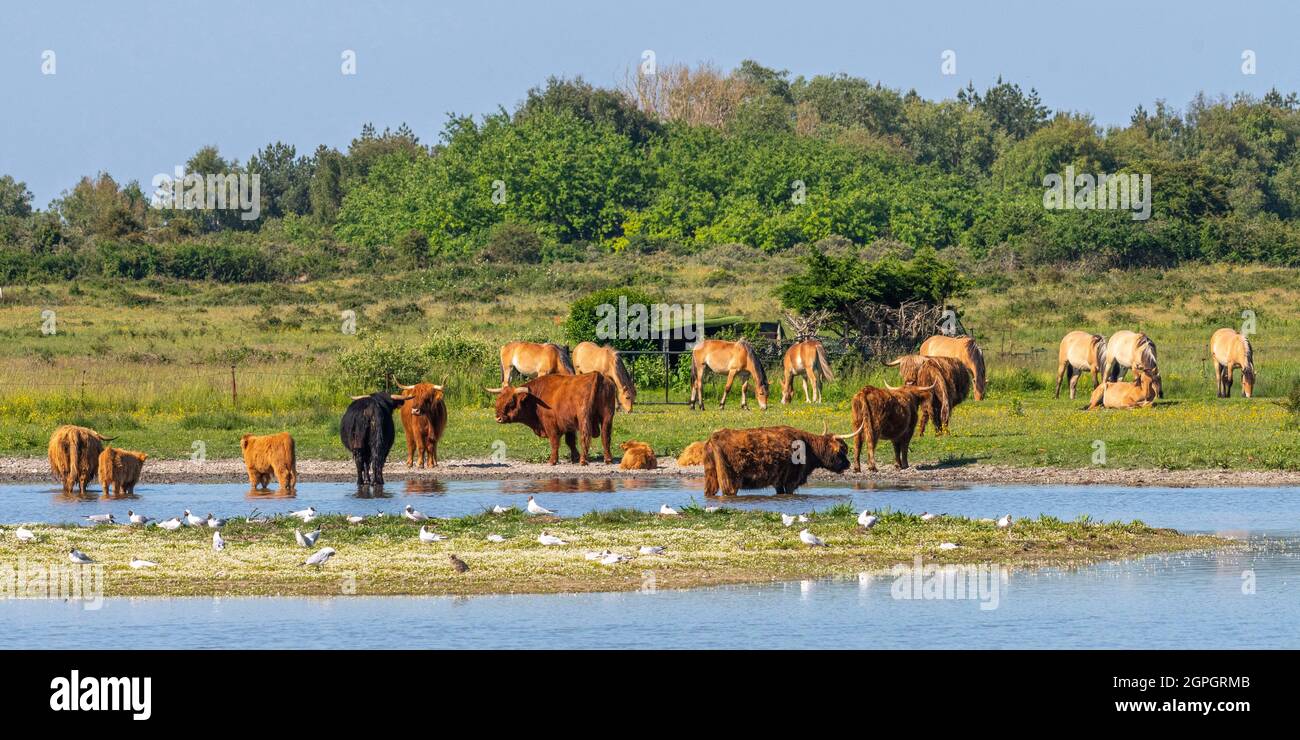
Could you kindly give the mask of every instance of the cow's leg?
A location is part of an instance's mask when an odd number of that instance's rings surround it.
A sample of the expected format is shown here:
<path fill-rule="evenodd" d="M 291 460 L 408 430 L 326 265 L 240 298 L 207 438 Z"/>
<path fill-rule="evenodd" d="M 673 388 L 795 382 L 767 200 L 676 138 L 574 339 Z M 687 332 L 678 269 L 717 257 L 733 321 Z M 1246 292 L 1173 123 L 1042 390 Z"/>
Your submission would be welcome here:
<path fill-rule="evenodd" d="M 551 450 L 550 456 L 548 462 L 550 465 L 554 465 L 558 464 L 558 455 L 560 440 L 560 434 L 557 432 L 552 432 L 548 438 L 550 444 Z"/>
<path fill-rule="evenodd" d="M 357 485 L 365 485 L 369 483 L 370 470 L 369 465 L 369 452 L 368 448 L 365 447 L 352 450 L 355 465 L 357 469 Z"/>
<path fill-rule="evenodd" d="M 715 469 L 714 463 L 711 456 L 706 456 L 704 463 L 705 472 L 704 491 L 704 495 L 709 496 L 714 496 L 718 495 L 718 478 Z"/>
<path fill-rule="evenodd" d="M 258 481 L 258 475 L 253 469 L 248 469 L 248 475 L 251 488 L 256 488 Z"/>
<path fill-rule="evenodd" d="M 407 467 L 412 467 L 415 462 L 415 456 L 419 446 L 417 443 L 417 433 L 407 432 L 405 436 L 406 440 L 407 456 L 406 463 Z"/>
<path fill-rule="evenodd" d="M 855 450 L 854 465 L 854 472 L 861 473 L 861 466 L 860 462 L 863 443 L 863 439 L 867 434 L 865 428 L 861 433 L 857 434 L 854 439 Z M 862 424 L 861 420 L 856 420 L 855 428 Z"/>
<path fill-rule="evenodd" d="M 437 456 L 437 451 L 438 439 L 436 435 L 431 435 L 429 441 L 428 448 L 431 459 L 431 467 L 436 467 L 438 463 Z"/>
<path fill-rule="evenodd" d="M 1079 380 L 1082 375 L 1081 371 L 1077 372 L 1072 372 L 1069 384 L 1069 399 L 1074 400 L 1076 396 L 1076 391 Z"/>
<path fill-rule="evenodd" d="M 909 453 L 910 442 L 913 435 L 911 430 L 908 430 L 902 437 L 894 442 L 896 461 L 900 470 L 909 467 L 908 455 Z"/>
<path fill-rule="evenodd" d="M 384 486 L 383 470 L 386 462 L 387 453 L 377 445 L 371 452 L 372 482 L 374 486 Z"/>
<path fill-rule="evenodd" d="M 592 433 L 589 418 L 585 418 L 580 421 L 578 435 L 580 446 L 579 464 L 584 466 L 588 464 L 588 459 Z M 566 442 L 569 438 L 566 435 Z"/>
<path fill-rule="evenodd" d="M 919 434 L 923 437 L 927 423 L 930 419 L 931 415 L 929 404 L 924 404 L 918 409 L 919 425 L 920 427 Z M 936 418 L 935 422 L 937 427 L 938 420 Z"/>
<path fill-rule="evenodd" d="M 873 436 L 867 440 L 868 450 L 868 469 L 872 472 L 879 472 L 876 463 L 876 448 L 878 439 Z"/>
<path fill-rule="evenodd" d="M 728 394 L 734 382 L 734 380 L 738 372 L 732 369 L 728 374 L 723 393 L 720 401 L 719 408 L 725 408 L 725 402 Z"/>
<path fill-rule="evenodd" d="M 611 450 L 611 441 L 614 411 L 610 410 L 602 419 L 600 428 L 600 432 L 604 463 L 609 464 L 613 463 L 613 458 Z"/>

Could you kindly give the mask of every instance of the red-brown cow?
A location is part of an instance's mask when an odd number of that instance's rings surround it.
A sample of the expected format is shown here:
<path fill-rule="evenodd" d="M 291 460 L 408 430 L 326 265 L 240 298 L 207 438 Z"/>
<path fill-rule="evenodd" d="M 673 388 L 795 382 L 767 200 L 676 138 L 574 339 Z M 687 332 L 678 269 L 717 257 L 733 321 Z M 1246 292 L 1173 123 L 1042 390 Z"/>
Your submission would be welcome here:
<path fill-rule="evenodd" d="M 416 465 L 420 467 L 437 467 L 437 446 L 447 424 L 447 411 L 444 399 L 444 386 L 427 383 L 404 385 L 398 384 L 413 398 L 402 405 L 400 415 L 405 434 L 408 453 L 406 465 L 410 467 Z"/>
<path fill-rule="evenodd" d="M 823 468 L 840 474 L 849 467 L 846 439 L 857 435 L 861 428 L 851 434 L 837 435 L 826 433 L 819 435 L 787 426 L 745 429 L 724 429 L 714 432 L 704 444 L 705 495 L 735 495 L 739 489 L 773 487 L 777 494 L 794 493 L 816 469 Z"/>
<path fill-rule="evenodd" d="M 908 467 L 908 449 L 917 424 L 918 408 L 930 401 L 933 386 L 892 388 L 886 384 L 886 390 L 867 385 L 855 395 L 852 401 L 853 423 L 862 428 L 862 434 L 856 440 L 855 449 L 854 472 L 861 472 L 860 458 L 864 437 L 868 446 L 869 471 L 877 471 L 875 460 L 875 447 L 880 439 L 889 439 L 893 444 L 896 464 L 900 470 Z"/>
<path fill-rule="evenodd" d="M 533 430 L 537 436 L 548 438 L 551 448 L 549 464 L 557 464 L 561 435 L 569 448 L 572 461 L 586 466 L 592 436 L 598 432 L 601 438 L 604 463 L 614 462 L 610 447 L 613 418 L 617 399 L 615 385 L 599 373 L 586 373 L 579 375 L 546 374 L 517 387 L 508 385 L 486 391 L 497 395 L 495 414 L 498 423 L 521 423 Z M 581 441 L 581 452 L 575 445 L 575 441 Z"/>

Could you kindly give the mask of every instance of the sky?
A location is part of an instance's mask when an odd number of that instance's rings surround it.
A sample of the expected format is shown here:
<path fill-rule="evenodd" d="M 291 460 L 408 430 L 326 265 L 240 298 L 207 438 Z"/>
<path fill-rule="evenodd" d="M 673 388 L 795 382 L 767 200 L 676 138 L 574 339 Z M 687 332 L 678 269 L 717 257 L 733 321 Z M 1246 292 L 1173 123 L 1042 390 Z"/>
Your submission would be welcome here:
<path fill-rule="evenodd" d="M 1001 77 L 1038 90 L 1049 109 L 1090 112 L 1100 125 L 1125 124 L 1136 106 L 1163 99 L 1180 109 L 1200 91 L 1211 95 L 1300 90 L 1300 45 L 1294 42 L 1300 4 L 1283 2 L 1006 2 L 999 4 L 942 0 L 880 3 L 821 0 L 724 2 L 660 0 L 625 3 L 591 0 L 532 2 L 497 0 L 482 3 L 224 0 L 220 3 L 56 1 L 8 3 L 0 17 L 0 172 L 26 182 L 40 208 L 84 176 L 107 170 L 120 182 L 138 180 L 147 188 L 155 173 L 170 173 L 204 145 L 217 145 L 224 156 L 242 161 L 267 143 L 284 140 L 309 155 L 319 143 L 344 148 L 367 121 L 382 129 L 408 123 L 426 144 L 436 142 L 449 113 L 480 115 L 513 106 L 550 75 L 581 76 L 595 85 L 615 86 L 652 49 L 659 64 L 709 62 L 728 70 L 747 57 L 797 76 L 846 72 L 935 99 L 950 97 L 969 81 L 982 90 Z M 355 52 L 356 75 L 342 75 L 344 50 Z M 942 74 L 942 54 L 955 51 L 956 75 Z M 1243 51 L 1254 51 L 1255 75 L 1242 74 Z M 54 74 L 48 74 L 48 52 L 53 51 Z"/>

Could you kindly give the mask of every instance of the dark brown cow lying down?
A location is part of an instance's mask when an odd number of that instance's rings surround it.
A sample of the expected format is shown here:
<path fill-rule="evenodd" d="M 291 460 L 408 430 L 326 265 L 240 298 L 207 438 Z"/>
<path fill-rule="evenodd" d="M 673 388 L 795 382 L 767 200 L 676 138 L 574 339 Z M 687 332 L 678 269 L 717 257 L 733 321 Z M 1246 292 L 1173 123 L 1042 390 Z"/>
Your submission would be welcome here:
<path fill-rule="evenodd" d="M 849 467 L 846 439 L 856 435 L 815 434 L 786 426 L 746 429 L 724 429 L 714 432 L 705 443 L 704 454 L 705 480 L 705 495 L 735 495 L 739 489 L 774 487 L 777 494 L 794 493 L 796 489 L 805 483 L 812 472 L 821 467 L 840 474 Z"/>
<path fill-rule="evenodd" d="M 877 470 L 875 459 L 875 446 L 882 439 L 889 439 L 893 444 L 896 464 L 900 470 L 908 467 L 908 450 L 917 422 L 919 406 L 929 402 L 933 388 L 912 386 L 882 389 L 866 385 L 852 400 L 853 423 L 861 427 L 862 431 L 855 444 L 854 471 L 861 472 L 860 462 L 862 445 L 864 438 L 868 446 L 869 468 L 873 472 Z"/>
<path fill-rule="evenodd" d="M 948 429 L 952 408 L 964 401 L 971 392 L 973 381 L 970 371 L 962 361 L 948 357 L 928 357 L 920 355 L 905 355 L 888 364 L 898 368 L 905 385 L 914 386 L 934 386 L 930 402 L 919 407 L 919 429 L 916 435 L 923 436 L 928 421 L 933 417 L 935 434 L 939 435 Z"/>
<path fill-rule="evenodd" d="M 599 433 L 603 448 L 604 463 L 613 462 L 610 446 L 617 391 L 613 383 L 597 372 L 578 375 L 546 374 L 517 387 L 507 385 L 487 391 L 497 395 L 495 412 L 497 423 L 520 423 L 526 425 L 540 437 L 547 437 L 551 446 L 549 463 L 554 466 L 558 461 L 559 442 L 562 435 L 570 451 L 571 460 L 586 466 L 592 436 Z M 581 441 L 581 452 L 575 445 L 575 441 Z"/>

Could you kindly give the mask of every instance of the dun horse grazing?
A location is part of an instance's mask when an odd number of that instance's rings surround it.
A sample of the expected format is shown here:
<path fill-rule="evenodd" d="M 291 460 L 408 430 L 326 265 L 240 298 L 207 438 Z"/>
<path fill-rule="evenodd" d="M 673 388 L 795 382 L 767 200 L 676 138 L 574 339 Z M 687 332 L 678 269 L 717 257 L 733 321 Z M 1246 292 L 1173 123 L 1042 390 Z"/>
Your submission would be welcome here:
<path fill-rule="evenodd" d="M 781 404 L 789 403 L 793 395 L 793 377 L 800 376 L 806 402 L 822 403 L 820 377 L 828 381 L 835 380 L 823 345 L 818 339 L 809 339 L 795 344 L 784 354 Z M 812 386 L 812 397 L 809 397 L 809 382 Z"/>
<path fill-rule="evenodd" d="M 1145 333 L 1120 330 L 1111 336 L 1105 347 L 1104 374 L 1106 380 L 1112 382 L 1121 380 L 1129 368 L 1134 369 L 1135 375 L 1139 368 L 1146 370 L 1152 377 L 1157 396 L 1163 398 L 1162 384 L 1157 362 L 1157 350 L 1155 344 Z"/>
<path fill-rule="evenodd" d="M 1091 373 L 1094 387 L 1100 384 L 1101 380 L 1100 374 L 1105 362 L 1106 340 L 1103 336 L 1075 330 L 1068 333 L 1061 341 L 1058 356 L 1058 374 L 1055 397 L 1059 399 L 1062 381 L 1068 379 L 1069 385 L 1069 399 L 1075 399 L 1078 379 L 1086 372 Z"/>
<path fill-rule="evenodd" d="M 634 383 L 623 362 L 620 354 L 609 346 L 602 347 L 591 342 L 582 342 L 575 347 L 572 354 L 574 368 L 577 373 L 598 372 L 615 384 L 620 405 L 625 412 L 632 413 L 636 395 L 636 389 Z"/>
<path fill-rule="evenodd" d="M 1211 351 L 1214 361 L 1216 377 L 1218 381 L 1218 397 L 1225 398 L 1230 397 L 1233 380 L 1233 369 L 1240 367 L 1242 378 L 1241 384 L 1243 396 L 1248 398 L 1252 397 L 1255 380 L 1255 371 L 1253 365 L 1253 348 L 1246 337 L 1229 328 L 1220 328 L 1213 333 L 1210 344 Z"/>
<path fill-rule="evenodd" d="M 726 399 L 737 374 L 745 371 L 755 381 L 755 395 L 761 409 L 766 410 L 768 399 L 768 384 L 764 369 L 758 360 L 752 344 L 743 339 L 732 341 L 710 339 L 703 341 L 692 351 L 691 387 L 690 407 L 703 410 L 702 388 L 705 369 L 718 373 L 727 372 L 727 378 L 719 408 L 724 408 Z M 748 385 L 748 379 L 741 384 L 741 408 L 747 408 L 746 392 Z"/>
<path fill-rule="evenodd" d="M 1135 369 L 1136 382 L 1110 381 L 1103 382 L 1093 390 L 1087 411 L 1100 407 L 1120 409 L 1140 408 L 1154 405 L 1157 394 L 1156 385 L 1157 378 L 1143 367 Z"/>
<path fill-rule="evenodd" d="M 517 371 L 522 375 L 544 376 L 550 374 L 571 375 L 575 374 L 567 347 L 549 343 L 540 344 L 529 342 L 515 341 L 503 345 L 500 350 L 500 361 L 503 379 L 502 385 L 509 385 L 512 371 Z"/>
<path fill-rule="evenodd" d="M 983 400 L 985 392 L 985 364 L 982 352 L 971 336 L 952 337 L 944 335 L 934 335 L 923 342 L 918 352 L 921 355 L 933 357 L 950 357 L 961 361 L 970 372 L 974 385 L 974 398 L 978 401 Z"/>

